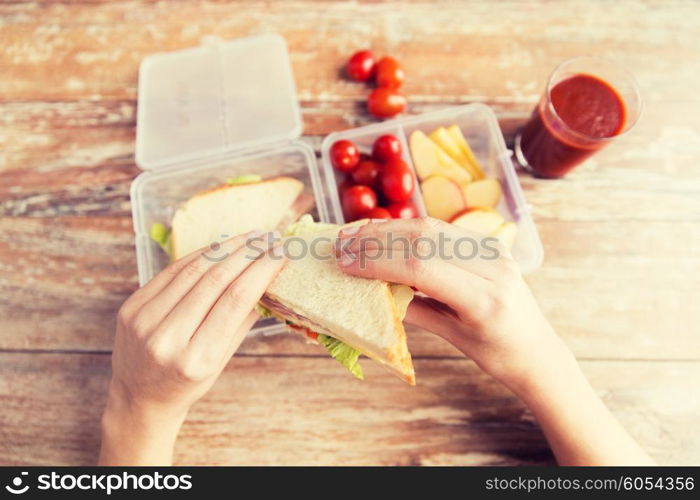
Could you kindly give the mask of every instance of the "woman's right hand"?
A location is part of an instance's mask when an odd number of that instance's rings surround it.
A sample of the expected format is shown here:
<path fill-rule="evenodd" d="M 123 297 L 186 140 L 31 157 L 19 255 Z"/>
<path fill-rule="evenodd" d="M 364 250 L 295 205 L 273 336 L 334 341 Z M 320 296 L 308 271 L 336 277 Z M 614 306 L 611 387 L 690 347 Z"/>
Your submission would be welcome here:
<path fill-rule="evenodd" d="M 417 296 L 410 305 L 405 321 L 441 335 L 474 361 L 484 370 L 515 390 L 537 374 L 542 366 L 551 366 L 555 358 L 573 362 L 573 357 L 557 336 L 539 308 L 516 263 L 508 251 L 493 238 L 487 240 L 463 229 L 432 218 L 402 220 L 373 221 L 365 225 L 346 228 L 340 232 L 336 255 L 339 267 L 346 273 L 410 285 L 429 297 Z M 474 243 L 480 246 L 479 255 L 467 259 Z M 403 252 L 409 242 L 411 251 Z"/>

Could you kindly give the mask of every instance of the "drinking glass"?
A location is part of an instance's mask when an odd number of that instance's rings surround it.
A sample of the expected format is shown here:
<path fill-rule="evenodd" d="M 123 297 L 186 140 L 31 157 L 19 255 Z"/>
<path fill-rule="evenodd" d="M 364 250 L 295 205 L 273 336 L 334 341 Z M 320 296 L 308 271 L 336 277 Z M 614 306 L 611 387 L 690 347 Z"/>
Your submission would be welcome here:
<path fill-rule="evenodd" d="M 596 57 L 578 57 L 562 62 L 550 75 L 544 94 L 527 122 L 515 139 L 515 156 L 520 165 L 535 176 L 547 178 L 558 178 L 563 176 L 584 160 L 616 138 L 628 132 L 636 123 L 641 113 L 642 101 L 637 83 L 632 75 L 615 62 Z"/>

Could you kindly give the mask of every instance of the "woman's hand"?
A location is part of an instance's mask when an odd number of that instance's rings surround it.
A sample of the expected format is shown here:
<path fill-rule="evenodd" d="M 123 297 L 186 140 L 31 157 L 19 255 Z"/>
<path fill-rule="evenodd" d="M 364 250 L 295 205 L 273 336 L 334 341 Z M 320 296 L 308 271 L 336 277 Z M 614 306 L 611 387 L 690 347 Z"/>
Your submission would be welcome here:
<path fill-rule="evenodd" d="M 417 296 L 409 306 L 406 321 L 442 336 L 474 361 L 484 370 L 514 389 L 539 372 L 540 364 L 550 364 L 553 355 L 572 358 L 543 315 L 511 255 L 495 238 L 485 239 L 463 229 L 432 218 L 402 220 L 374 221 L 363 226 L 350 227 L 340 232 L 337 250 L 338 264 L 344 271 L 354 275 L 379 278 L 412 286 L 429 297 Z"/>
<path fill-rule="evenodd" d="M 103 418 L 103 442 L 99 463 L 139 465 L 170 462 L 175 438 L 190 406 L 209 390 L 258 317 L 253 308 L 283 265 L 284 259 L 278 248 L 271 249 L 264 233 L 254 232 L 233 238 L 220 245 L 215 258 L 200 250 L 172 264 L 131 296 L 120 308 L 112 360 L 112 376 L 107 405 Z"/>
<path fill-rule="evenodd" d="M 394 220 L 346 228 L 339 235 L 336 255 L 341 269 L 353 275 L 376 278 L 411 285 L 429 297 L 415 297 L 408 310 L 406 321 L 439 334 L 476 362 L 485 371 L 500 380 L 525 402 L 539 422 L 560 465 L 650 465 L 652 461 L 612 416 L 583 376 L 572 354 L 558 337 L 542 314 L 510 253 L 492 239 L 485 239 L 444 222 L 428 219 Z M 473 252 L 475 241 L 478 252 Z"/>

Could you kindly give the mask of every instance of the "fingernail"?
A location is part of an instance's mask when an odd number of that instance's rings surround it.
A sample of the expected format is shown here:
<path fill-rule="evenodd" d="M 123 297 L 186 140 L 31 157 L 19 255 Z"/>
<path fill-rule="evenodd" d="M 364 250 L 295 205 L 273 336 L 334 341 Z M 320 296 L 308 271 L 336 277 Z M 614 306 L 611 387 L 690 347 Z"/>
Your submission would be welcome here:
<path fill-rule="evenodd" d="M 355 256 L 353 254 L 349 253 L 345 252 L 347 253 L 342 254 L 341 258 L 338 260 L 338 264 L 342 267 L 346 267 L 351 265 L 354 261 L 355 260 Z"/>
<path fill-rule="evenodd" d="M 376 219 L 371 219 L 371 222 L 375 224 L 378 224 L 383 223 L 388 221 L 390 219 L 378 218 L 379 219 L 374 218 Z"/>
<path fill-rule="evenodd" d="M 351 226 L 349 227 L 343 228 L 340 232 L 339 236 L 342 237 L 351 236 L 357 234 L 360 230 L 361 226 Z"/>

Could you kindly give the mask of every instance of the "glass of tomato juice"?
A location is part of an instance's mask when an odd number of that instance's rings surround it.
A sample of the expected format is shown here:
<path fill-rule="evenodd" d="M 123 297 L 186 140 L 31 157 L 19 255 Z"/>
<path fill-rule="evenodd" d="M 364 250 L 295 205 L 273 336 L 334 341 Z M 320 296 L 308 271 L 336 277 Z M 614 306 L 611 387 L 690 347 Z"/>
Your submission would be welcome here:
<path fill-rule="evenodd" d="M 594 57 L 579 57 L 562 62 L 551 74 L 544 94 L 528 121 L 515 139 L 515 154 L 518 161 L 526 170 L 539 177 L 559 179 L 588 157 L 633 127 L 641 113 L 642 103 L 638 86 L 633 76 L 614 62 Z"/>

